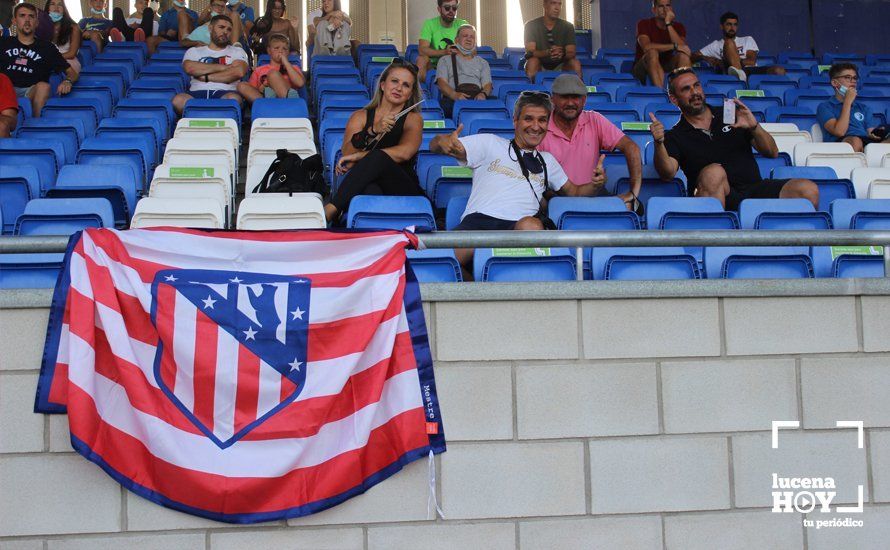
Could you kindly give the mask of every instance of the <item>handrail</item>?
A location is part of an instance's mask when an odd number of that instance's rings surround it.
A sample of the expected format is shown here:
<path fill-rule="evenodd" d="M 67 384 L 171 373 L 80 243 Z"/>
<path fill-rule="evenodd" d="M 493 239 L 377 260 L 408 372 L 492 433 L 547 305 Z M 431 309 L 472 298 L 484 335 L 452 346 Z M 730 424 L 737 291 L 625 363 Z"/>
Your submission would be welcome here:
<path fill-rule="evenodd" d="M 657 247 L 676 246 L 697 247 L 720 246 L 857 246 L 868 245 L 884 247 L 885 274 L 890 278 L 890 230 L 852 230 L 790 231 L 757 230 L 689 231 L 642 230 L 638 231 L 449 231 L 416 234 L 423 248 L 454 248 L 563 247 L 579 249 L 585 247 Z M 0 236 L 0 253 L 56 253 L 65 251 L 68 239 L 62 236 Z M 578 253 L 577 258 L 580 264 L 582 255 Z"/>

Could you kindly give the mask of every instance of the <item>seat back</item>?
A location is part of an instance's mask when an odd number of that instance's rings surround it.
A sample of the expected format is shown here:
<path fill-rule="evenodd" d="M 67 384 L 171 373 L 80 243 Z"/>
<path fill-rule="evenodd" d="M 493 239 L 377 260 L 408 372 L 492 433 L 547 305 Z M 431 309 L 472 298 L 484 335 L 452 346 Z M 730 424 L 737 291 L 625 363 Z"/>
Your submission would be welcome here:
<path fill-rule="evenodd" d="M 505 282 L 575 280 L 575 259 L 568 249 L 562 248 L 536 248 L 534 249 L 476 249 L 474 256 L 474 276 L 476 281 Z"/>
<path fill-rule="evenodd" d="M 435 216 L 430 202 L 426 197 L 418 196 L 383 196 L 359 195 L 353 199 L 349 206 L 347 217 L 347 228 L 366 228 L 402 230 L 410 226 L 436 228 Z"/>
<path fill-rule="evenodd" d="M 105 198 L 56 198 L 54 199 L 36 199 L 29 201 L 24 211 L 17 219 L 14 234 L 19 235 L 61 235 L 66 236 L 86 228 L 114 227 L 114 218 L 111 203 Z"/>

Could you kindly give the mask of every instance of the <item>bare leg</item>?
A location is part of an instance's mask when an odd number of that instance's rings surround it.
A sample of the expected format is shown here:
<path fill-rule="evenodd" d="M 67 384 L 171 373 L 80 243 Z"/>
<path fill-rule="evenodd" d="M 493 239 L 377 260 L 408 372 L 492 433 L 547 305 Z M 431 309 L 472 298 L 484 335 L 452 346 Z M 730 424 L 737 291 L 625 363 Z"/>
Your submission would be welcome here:
<path fill-rule="evenodd" d="M 239 106 L 243 104 L 243 99 L 241 95 L 236 92 L 231 92 L 222 96 L 222 99 L 233 99 L 237 101 L 239 105 Z"/>
<path fill-rule="evenodd" d="M 267 75 L 267 83 L 273 90 L 278 98 L 286 98 L 290 89 L 290 85 L 288 83 L 279 72 L 271 71 Z"/>
<path fill-rule="evenodd" d="M 563 71 L 573 71 L 578 74 L 579 78 L 583 78 L 582 68 L 580 63 L 577 58 L 573 58 L 564 62 L 563 67 Z"/>
<path fill-rule="evenodd" d="M 859 153 L 864 151 L 864 144 L 862 139 L 858 137 L 854 136 L 848 136 L 844 137 L 842 141 L 850 144 L 855 152 Z"/>
<path fill-rule="evenodd" d="M 818 209 L 819 197 L 819 191 L 818 187 L 813 181 L 806 179 L 790 179 L 782 188 L 780 194 L 780 198 L 803 198 L 808 200 L 813 204 L 814 208 Z"/>
<path fill-rule="evenodd" d="M 189 94 L 185 93 L 180 93 L 173 97 L 172 102 L 175 110 L 177 114 L 182 115 L 186 103 L 193 97 Z"/>
<path fill-rule="evenodd" d="M 724 38 L 723 58 L 726 68 L 731 66 L 741 70 L 742 66 L 741 60 L 738 53 L 736 44 L 734 40 L 729 38 Z"/>
<path fill-rule="evenodd" d="M 697 182 L 696 196 L 703 197 L 713 197 L 718 199 L 725 208 L 725 204 L 726 196 L 730 193 L 730 188 L 726 172 L 721 165 L 715 163 L 707 166 L 700 171 Z"/>
<path fill-rule="evenodd" d="M 51 89 L 49 83 L 45 82 L 39 82 L 32 87 L 29 91 L 29 99 L 31 99 L 33 115 L 35 118 L 39 117 L 47 101 L 51 95 Z"/>
<path fill-rule="evenodd" d="M 263 94 L 257 89 L 246 82 L 239 82 L 237 86 L 237 90 L 240 95 L 251 105 L 255 100 L 263 97 Z"/>
<path fill-rule="evenodd" d="M 768 74 L 773 75 L 783 76 L 787 73 L 786 72 L 785 68 L 780 66 L 774 65 L 776 66 L 770 66 L 768 69 Z"/>
<path fill-rule="evenodd" d="M 530 81 L 534 81 L 535 75 L 542 69 L 542 64 L 539 58 L 532 57 L 526 60 L 525 71 Z"/>
<path fill-rule="evenodd" d="M 664 70 L 661 65 L 659 57 L 659 52 L 653 49 L 646 51 L 641 59 L 645 64 L 648 75 L 651 81 L 652 85 L 661 87 L 664 81 Z"/>

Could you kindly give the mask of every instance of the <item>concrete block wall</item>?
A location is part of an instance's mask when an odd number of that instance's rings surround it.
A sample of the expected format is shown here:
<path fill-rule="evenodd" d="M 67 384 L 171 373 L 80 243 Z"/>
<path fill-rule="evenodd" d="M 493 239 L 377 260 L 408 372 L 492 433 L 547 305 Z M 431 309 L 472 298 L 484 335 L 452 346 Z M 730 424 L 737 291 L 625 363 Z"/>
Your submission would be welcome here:
<path fill-rule="evenodd" d="M 358 498 L 308 518 L 251 526 L 221 524 L 164 509 L 127 492 L 98 469 L 71 451 L 65 417 L 45 417 L 31 413 L 47 309 L 8 309 L 0 312 L 0 550 L 125 548 L 210 550 L 258 547 L 329 549 L 391 549 L 686 548 L 882 548 L 890 534 L 890 298 L 879 296 L 830 296 L 822 297 L 622 299 L 459 302 L 425 303 L 449 450 L 437 459 L 439 498 L 447 520 L 427 519 L 427 463 L 421 460 Z M 838 504 L 856 503 L 856 485 L 864 485 L 865 513 L 846 516 L 864 521 L 862 528 L 806 528 L 799 513 L 771 513 L 771 475 L 835 478 Z M 802 427 L 781 431 L 779 450 L 770 448 L 771 420 L 799 420 Z M 857 449 L 856 430 L 834 428 L 836 420 L 864 420 L 865 449 Z M 808 519 L 837 517 L 815 512 Z"/>

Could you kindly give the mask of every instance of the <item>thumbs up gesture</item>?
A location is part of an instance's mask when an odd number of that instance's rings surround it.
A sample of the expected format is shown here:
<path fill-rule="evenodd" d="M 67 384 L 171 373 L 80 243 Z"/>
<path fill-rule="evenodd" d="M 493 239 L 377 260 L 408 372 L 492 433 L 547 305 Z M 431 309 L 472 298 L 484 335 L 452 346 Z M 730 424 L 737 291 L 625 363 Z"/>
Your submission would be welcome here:
<path fill-rule="evenodd" d="M 605 155 L 602 153 L 595 168 L 591 181 L 597 189 L 601 189 L 606 181 L 606 172 L 604 166 Z"/>
<path fill-rule="evenodd" d="M 649 112 L 649 116 L 651 121 L 650 130 L 653 137 L 654 141 L 660 143 L 664 141 L 665 134 L 664 125 L 655 117 L 654 113 Z"/>
<path fill-rule="evenodd" d="M 466 154 L 465 148 L 458 138 L 463 128 L 463 124 L 459 124 L 455 131 L 447 135 L 441 140 L 440 144 L 444 154 L 459 158 L 465 158 Z"/>

